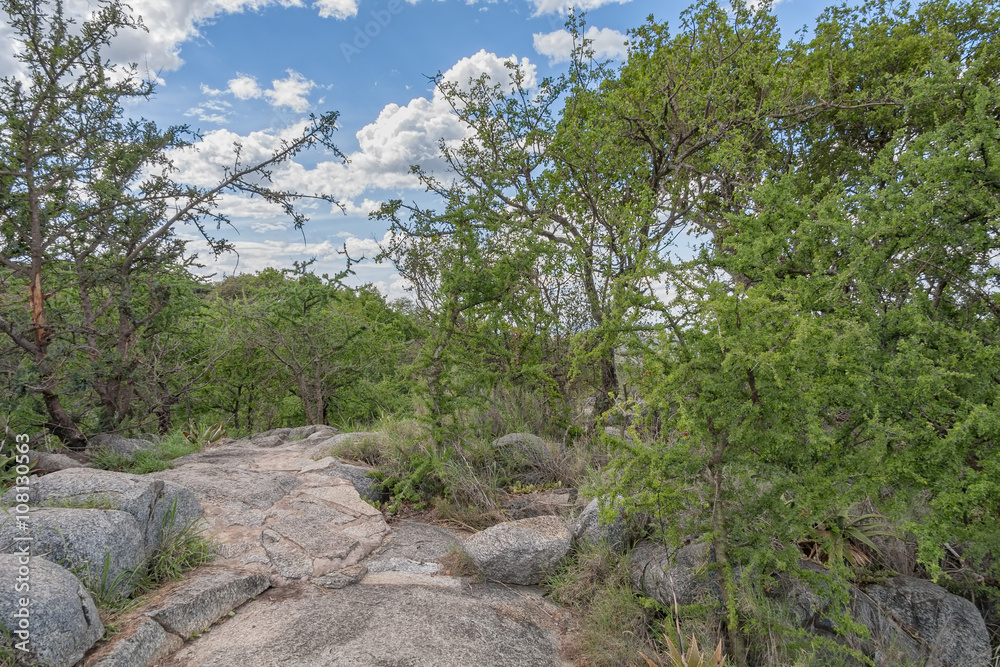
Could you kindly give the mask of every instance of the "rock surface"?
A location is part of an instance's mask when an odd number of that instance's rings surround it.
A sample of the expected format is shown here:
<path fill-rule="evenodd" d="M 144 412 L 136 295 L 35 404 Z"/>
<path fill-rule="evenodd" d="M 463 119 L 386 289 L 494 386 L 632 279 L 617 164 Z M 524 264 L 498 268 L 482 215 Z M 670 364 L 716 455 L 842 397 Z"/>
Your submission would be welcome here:
<path fill-rule="evenodd" d="M 68 455 L 56 452 L 28 450 L 29 460 L 32 465 L 32 474 L 47 474 L 65 469 L 73 468 L 88 467 Z"/>
<path fill-rule="evenodd" d="M 551 454 L 552 446 L 539 437 L 529 433 L 511 433 L 498 438 L 492 443 L 492 447 L 497 450 L 536 459 L 545 457 Z"/>
<path fill-rule="evenodd" d="M 190 489 L 204 510 L 207 534 L 216 541 L 216 565 L 266 574 L 274 585 L 322 577 L 357 564 L 381 544 L 389 529 L 379 510 L 361 498 L 349 479 L 335 474 L 336 466 L 329 462 L 319 465 L 329 451 L 336 430 L 326 427 L 306 427 L 302 429 L 280 429 L 176 459 L 174 469 L 152 474 L 154 478 Z"/>
<path fill-rule="evenodd" d="M 149 450 L 154 448 L 155 444 L 151 441 L 143 439 L 135 439 L 129 438 L 116 434 L 97 434 L 87 438 L 87 449 L 91 451 L 101 449 L 125 456 L 131 456 L 141 451 Z"/>
<path fill-rule="evenodd" d="M 196 521 L 201 514 L 201 508 L 196 498 L 185 488 L 145 476 L 85 468 L 63 470 L 34 479 L 29 488 L 29 503 L 33 508 L 56 505 L 96 506 L 123 511 L 132 515 L 142 532 L 144 549 L 148 555 L 159 546 L 167 516 L 172 515 L 175 527 Z M 14 494 L 12 489 L 1 500 L 6 504 L 13 504 Z"/>
<path fill-rule="evenodd" d="M 363 584 L 334 591 L 299 584 L 269 591 L 160 664 L 166 667 L 219 667 L 244 664 L 265 667 L 292 665 L 342 667 L 370 667 L 377 665 L 436 667 L 476 666 L 515 667 L 554 667 L 567 664 L 559 656 L 562 612 L 536 592 L 511 590 L 497 585 L 480 585 L 472 589 L 465 587 Z"/>
<path fill-rule="evenodd" d="M 26 520 L 28 531 L 21 530 L 13 519 L 0 520 L 0 553 L 13 553 L 20 543 L 17 539 L 30 534 L 33 552 L 72 571 L 92 589 L 102 589 L 109 594 L 129 595 L 135 587 L 136 578 L 145 568 L 144 537 L 139 525 L 130 513 L 114 510 L 59 508 L 48 508 L 29 511 Z"/>
<path fill-rule="evenodd" d="M 603 544 L 618 552 L 623 552 L 627 547 L 631 537 L 627 520 L 622 513 L 618 513 L 613 521 L 609 523 L 603 523 L 600 519 L 600 504 L 597 498 L 590 501 L 577 519 L 573 531 L 573 537 L 579 547 L 593 547 Z"/>
<path fill-rule="evenodd" d="M 23 640 L 25 636 L 18 636 L 18 632 L 26 632 L 29 643 L 26 664 L 33 663 L 50 667 L 69 667 L 77 663 L 88 649 L 104 634 L 104 628 L 92 598 L 76 577 L 62 567 L 36 556 L 29 559 L 27 575 L 22 575 L 20 569 L 23 565 L 19 556 L 2 554 L 0 558 L 0 581 L 5 582 L 3 594 L 0 594 L 0 622 L 11 631 L 14 643 Z M 26 594 L 30 601 L 27 607 L 27 628 L 23 629 L 20 594 L 13 594 L 14 585 L 19 576 L 26 576 L 30 589 Z"/>
<path fill-rule="evenodd" d="M 711 554 L 707 543 L 697 543 L 684 546 L 672 553 L 664 545 L 644 540 L 633 549 L 630 560 L 630 576 L 633 586 L 663 604 L 672 607 L 676 596 L 677 603 L 683 605 L 692 604 L 699 600 L 711 599 L 717 595 L 706 574 Z"/>
<path fill-rule="evenodd" d="M 362 498 L 371 503 L 379 503 L 382 499 L 382 494 L 376 487 L 376 480 L 369 476 L 372 468 L 345 463 L 334 457 L 328 456 L 305 468 L 300 472 L 310 472 L 349 480 Z"/>
<path fill-rule="evenodd" d="M 876 665 L 918 664 L 934 667 L 989 664 L 991 652 L 987 628 L 975 605 L 929 581 L 903 576 L 888 579 L 883 583 L 851 587 L 851 613 L 855 621 L 867 628 L 870 636 L 866 638 L 839 636 L 830 612 L 831 598 L 816 584 L 810 586 L 784 575 L 768 594 L 788 605 L 804 629 L 837 642 L 844 642 L 873 659 Z M 711 552 L 706 543 L 692 544 L 671 553 L 661 544 L 642 542 L 631 552 L 630 577 L 634 585 L 664 605 L 672 606 L 676 594 L 677 603 L 683 605 L 718 598 L 718 589 L 706 575 Z M 803 562 L 802 566 L 822 573 L 821 566 Z"/>
<path fill-rule="evenodd" d="M 154 665 L 183 647 L 183 640 L 178 636 L 170 633 L 152 619 L 140 617 L 133 624 L 120 630 L 115 643 L 111 649 L 89 657 L 85 663 L 86 667 L 140 667 L 146 665 Z"/>
<path fill-rule="evenodd" d="M 267 576 L 262 574 L 250 574 L 221 568 L 206 568 L 185 582 L 183 586 L 155 604 L 153 608 L 145 610 L 145 615 L 155 621 L 166 631 L 185 639 L 210 626 L 231 610 L 263 592 L 270 586 Z"/>
<path fill-rule="evenodd" d="M 990 664 L 992 658 L 988 632 L 982 617 L 973 603 L 950 593 L 932 582 L 910 577 L 894 577 L 883 584 L 869 585 L 855 591 L 853 611 L 856 620 L 870 629 L 872 638 L 863 643 L 878 664 L 901 662 L 899 652 L 905 652 L 905 657 L 915 661 L 925 661 L 926 667 L 953 667 Z"/>
<path fill-rule="evenodd" d="M 464 546 L 466 552 L 486 578 L 493 581 L 524 585 L 536 585 L 554 571 L 560 561 L 568 555 L 572 542 L 572 536 L 562 520 L 554 516 L 543 516 L 502 523 L 486 529 L 467 539 Z"/>

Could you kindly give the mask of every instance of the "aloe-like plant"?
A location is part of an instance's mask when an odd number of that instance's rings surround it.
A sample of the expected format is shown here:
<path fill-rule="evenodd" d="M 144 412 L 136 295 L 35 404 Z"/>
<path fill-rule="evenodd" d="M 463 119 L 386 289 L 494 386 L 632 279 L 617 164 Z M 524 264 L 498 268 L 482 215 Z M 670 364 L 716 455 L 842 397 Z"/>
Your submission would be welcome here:
<path fill-rule="evenodd" d="M 640 652 L 640 654 L 650 667 L 723 667 L 726 663 L 726 657 L 723 653 L 722 640 L 718 643 L 714 652 L 710 654 L 702 652 L 693 634 L 686 652 L 682 651 L 683 647 L 678 648 L 669 637 L 665 637 L 668 649 L 668 655 L 669 663 L 665 663 L 657 657 L 656 661 Z"/>
<path fill-rule="evenodd" d="M 185 438 L 190 442 L 201 447 L 216 442 L 227 435 L 224 422 L 206 425 L 195 424 L 192 420 L 188 425 L 188 429 L 182 432 Z"/>
<path fill-rule="evenodd" d="M 799 545 L 809 559 L 824 564 L 847 562 L 850 566 L 861 567 L 871 563 L 870 557 L 858 547 L 859 544 L 867 547 L 880 554 L 880 551 L 871 538 L 881 536 L 890 536 L 894 533 L 884 516 L 878 513 L 852 514 L 845 507 L 828 515 L 814 526 L 815 538 L 800 541 Z"/>

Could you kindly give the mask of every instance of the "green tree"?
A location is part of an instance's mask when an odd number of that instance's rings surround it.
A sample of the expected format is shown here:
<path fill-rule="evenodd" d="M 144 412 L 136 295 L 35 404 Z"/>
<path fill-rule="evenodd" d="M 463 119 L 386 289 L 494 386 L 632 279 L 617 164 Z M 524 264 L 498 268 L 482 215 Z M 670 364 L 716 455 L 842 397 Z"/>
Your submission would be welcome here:
<path fill-rule="evenodd" d="M 269 269 L 255 275 L 231 277 L 217 287 L 209 304 L 219 337 L 229 341 L 227 352 L 215 363 L 213 386 L 206 388 L 206 401 L 229 415 L 235 428 L 271 427 L 280 418 L 285 400 L 293 397 L 299 411 L 294 421 L 315 424 L 368 422 L 382 415 L 409 409 L 405 361 L 416 330 L 409 319 L 391 309 L 373 288 L 350 289 L 340 284 L 339 278 L 317 277 L 302 266 L 283 272 Z"/>
<path fill-rule="evenodd" d="M 86 441 L 80 425 L 97 401 L 103 428 L 119 424 L 133 412 L 133 382 L 138 366 L 136 344 L 168 302 L 170 274 L 178 271 L 184 246 L 173 234 L 178 225 L 194 225 L 219 253 L 231 246 L 208 232 L 207 223 L 229 223 L 215 208 L 221 193 L 239 190 L 283 206 L 298 227 L 306 220 L 291 207 L 298 194 L 278 191 L 268 185 L 269 170 L 318 142 L 337 153 L 330 141 L 337 114 L 315 117 L 299 137 L 285 142 L 260 164 L 245 164 L 237 148 L 233 164 L 211 189 L 180 185 L 173 180 L 169 151 L 187 146 L 193 135 L 183 126 L 162 131 L 149 121 L 125 119 L 122 106 L 125 101 L 148 98 L 153 84 L 137 76 L 135 67 L 114 67 L 100 53 L 121 29 L 143 27 L 117 0 L 102 2 L 80 26 L 65 17 L 62 2 L 6 0 L 1 5 L 21 46 L 16 56 L 25 72 L 0 80 L 0 280 L 7 294 L 23 294 L 23 301 L 7 297 L 0 313 L 0 331 L 22 357 L 31 392 L 42 398 L 51 430 L 71 447 L 82 447 Z"/>
<path fill-rule="evenodd" d="M 647 396 L 660 406 L 668 436 L 648 446 L 628 445 L 615 460 L 617 492 L 634 498 L 637 506 L 667 517 L 686 517 L 669 528 L 673 538 L 707 532 L 717 551 L 734 660 L 742 660 L 739 618 L 728 573 L 737 561 L 757 572 L 795 569 L 800 556 L 795 543 L 818 528 L 830 511 L 871 497 L 920 536 L 921 560 L 934 572 L 946 544 L 965 543 L 971 559 L 997 549 L 995 451 L 997 420 L 997 226 L 1000 216 L 996 152 L 1000 136 L 996 49 L 1000 15 L 989 3 L 934 1 L 912 10 L 874 1 L 859 9 L 828 9 L 809 42 L 790 44 L 778 60 L 799 85 L 787 114 L 772 114 L 769 145 L 786 148 L 764 154 L 759 179 L 734 182 L 731 200 L 740 205 L 714 209 L 711 241 L 696 259 L 675 271 L 677 292 L 661 335 L 645 347 Z M 930 512 L 921 518 L 912 508 L 930 498 Z"/>

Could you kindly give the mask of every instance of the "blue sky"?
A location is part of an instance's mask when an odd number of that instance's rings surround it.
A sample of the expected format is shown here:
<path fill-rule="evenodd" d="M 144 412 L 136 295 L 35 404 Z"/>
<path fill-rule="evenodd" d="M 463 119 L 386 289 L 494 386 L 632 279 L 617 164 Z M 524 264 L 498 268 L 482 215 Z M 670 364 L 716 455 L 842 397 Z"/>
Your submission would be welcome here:
<path fill-rule="evenodd" d="M 311 112 L 340 111 L 337 146 L 352 159 L 346 168 L 321 151 L 312 151 L 276 175 L 277 183 L 305 191 L 321 190 L 334 195 L 348 207 L 347 215 L 325 205 L 310 209 L 305 242 L 280 212 L 257 202 L 228 198 L 224 205 L 240 233 L 226 232 L 239 251 L 239 271 L 291 266 L 292 261 L 316 256 L 318 272 L 334 271 L 344 263 L 335 251 L 346 242 L 353 255 L 373 256 L 386 230 L 368 220 L 367 212 L 389 198 L 415 199 L 422 195 L 408 169 L 413 162 L 434 168 L 438 140 L 462 136 L 444 101 L 435 95 L 428 78 L 442 71 L 461 81 L 485 72 L 503 77 L 503 60 L 513 57 L 539 79 L 562 72 L 570 45 L 563 27 L 569 0 L 134 0 L 129 3 L 150 30 L 121 36 L 109 54 L 118 62 L 138 62 L 159 82 L 154 100 L 128 109 L 163 125 L 188 124 L 204 135 L 197 152 L 177 157 L 181 177 L 198 184 L 209 185 L 229 160 L 233 141 L 240 141 L 251 154 L 263 156 L 283 132 L 291 132 Z M 675 29 L 686 2 L 581 0 L 598 55 L 622 58 L 627 30 L 642 24 L 650 13 Z M 785 0 L 774 7 L 786 39 L 805 25 L 811 25 L 824 5 L 804 0 Z M 373 282 L 392 297 L 403 296 L 405 286 L 391 267 L 366 263 L 358 267 L 356 282 Z M 180 230 L 207 265 L 206 271 L 221 274 L 235 270 L 235 255 L 216 262 L 201 250 L 191 230 Z M 9 33 L 0 28 L 0 73 L 8 74 L 12 67 Z M 82 14 L 93 8 L 92 0 L 65 0 L 69 13 Z"/>

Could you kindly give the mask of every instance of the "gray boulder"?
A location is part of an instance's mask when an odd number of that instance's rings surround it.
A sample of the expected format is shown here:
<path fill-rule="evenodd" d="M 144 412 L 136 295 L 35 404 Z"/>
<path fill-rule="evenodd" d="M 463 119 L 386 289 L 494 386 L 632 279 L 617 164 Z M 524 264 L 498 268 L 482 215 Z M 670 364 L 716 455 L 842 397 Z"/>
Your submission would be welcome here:
<path fill-rule="evenodd" d="M 90 595 L 78 579 L 65 569 L 40 557 L 31 557 L 25 567 L 18 555 L 0 554 L 0 581 L 6 582 L 0 589 L 0 622 L 10 631 L 12 644 L 27 640 L 27 654 L 14 650 L 22 662 L 47 667 L 69 667 L 77 663 L 88 649 L 104 635 L 104 628 L 95 605 Z M 16 583 L 28 583 L 29 590 L 21 592 L 15 590 Z M 22 601 L 28 601 L 28 606 L 20 605 Z"/>
<path fill-rule="evenodd" d="M 578 518 L 573 529 L 574 539 L 578 546 L 587 547 L 592 547 L 603 544 L 617 552 L 622 553 L 626 549 L 631 538 L 628 521 L 623 512 L 619 511 L 610 523 L 600 521 L 600 504 L 597 498 L 590 501 Z"/>
<path fill-rule="evenodd" d="M 631 582 L 640 591 L 669 607 L 673 607 L 675 596 L 678 604 L 685 605 L 714 598 L 718 593 L 708 576 L 706 567 L 710 560 L 711 552 L 707 543 L 690 544 L 673 551 L 667 549 L 665 545 L 648 541 L 638 543 L 631 553 L 629 569 Z"/>
<path fill-rule="evenodd" d="M 338 433 L 337 429 L 323 425 L 310 425 L 296 428 L 279 428 L 256 434 L 244 440 L 247 446 L 258 448 L 274 448 L 292 442 L 309 439 L 327 439 Z"/>
<path fill-rule="evenodd" d="M 30 462 L 33 467 L 32 472 L 35 474 L 47 474 L 61 470 L 71 468 L 81 468 L 86 466 L 67 455 L 55 452 L 50 452 L 30 450 L 28 453 Z"/>
<path fill-rule="evenodd" d="M 464 549 L 480 571 L 488 579 L 499 582 L 523 585 L 539 584 L 545 577 L 553 573 L 557 566 L 570 552 L 573 536 L 560 518 L 553 516 L 540 516 L 495 525 L 472 536 L 465 541 Z"/>
<path fill-rule="evenodd" d="M 881 583 L 851 587 L 851 614 L 854 620 L 869 630 L 866 638 L 839 635 L 831 613 L 832 596 L 822 589 L 822 584 L 809 585 L 782 575 L 770 594 L 789 605 L 804 629 L 859 650 L 879 665 L 902 664 L 919 664 L 931 667 L 990 664 L 991 652 L 987 628 L 975 605 L 929 581 L 910 577 L 898 576 Z M 805 568 L 822 571 L 819 566 L 803 562 Z"/>
<path fill-rule="evenodd" d="M 26 517 L 27 531 L 22 530 L 11 516 L 0 518 L 0 553 L 15 553 L 23 543 L 18 539 L 30 534 L 32 553 L 69 569 L 92 588 L 101 589 L 106 593 L 127 596 L 134 589 L 136 577 L 143 569 L 145 561 L 143 534 L 134 518 L 129 513 L 112 510 L 57 508 L 31 510 Z"/>
<path fill-rule="evenodd" d="M 853 614 L 855 619 L 870 630 L 871 638 L 862 643 L 862 648 L 880 664 L 900 663 L 907 659 L 932 667 L 953 667 L 991 664 L 991 649 L 986 625 L 974 604 L 929 581 L 908 577 L 895 577 L 881 584 L 868 585 L 854 591 Z"/>
<path fill-rule="evenodd" d="M 868 638 L 839 635 L 831 614 L 832 594 L 823 590 L 821 583 L 807 584 L 783 574 L 768 594 L 787 604 L 805 630 L 859 650 L 880 665 L 915 663 L 933 667 L 989 665 L 991 653 L 987 628 L 975 605 L 929 581 L 902 576 L 889 579 L 882 583 L 851 587 L 851 614 L 854 620 L 868 629 Z M 706 543 L 691 544 L 671 553 L 661 544 L 642 542 L 631 552 L 630 577 L 633 585 L 666 606 L 673 606 L 675 594 L 677 603 L 683 605 L 720 599 L 718 588 L 707 575 L 712 552 Z M 821 566 L 803 561 L 802 567 L 823 573 Z"/>
<path fill-rule="evenodd" d="M 492 447 L 498 451 L 505 452 L 535 460 L 547 458 L 552 455 L 553 446 L 537 436 L 527 433 L 511 433 L 498 438 L 492 443 Z"/>
<path fill-rule="evenodd" d="M 87 438 L 87 447 L 88 451 L 92 451 L 101 449 L 125 456 L 132 456 L 141 451 L 146 451 L 155 448 L 155 443 L 149 440 L 127 438 L 117 434 L 96 434 Z"/>
<path fill-rule="evenodd" d="M 62 470 L 39 478 L 30 485 L 30 505 L 37 507 L 48 505 L 87 504 L 99 503 L 108 508 L 127 512 L 135 518 L 142 532 L 145 551 L 148 555 L 158 548 L 167 519 L 172 516 L 175 526 L 192 522 L 202 515 L 201 507 L 194 495 L 180 485 L 149 477 L 95 469 L 80 468 Z M 13 490 L 3 496 L 4 504 L 13 503 Z"/>

